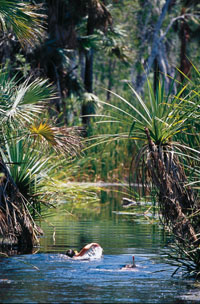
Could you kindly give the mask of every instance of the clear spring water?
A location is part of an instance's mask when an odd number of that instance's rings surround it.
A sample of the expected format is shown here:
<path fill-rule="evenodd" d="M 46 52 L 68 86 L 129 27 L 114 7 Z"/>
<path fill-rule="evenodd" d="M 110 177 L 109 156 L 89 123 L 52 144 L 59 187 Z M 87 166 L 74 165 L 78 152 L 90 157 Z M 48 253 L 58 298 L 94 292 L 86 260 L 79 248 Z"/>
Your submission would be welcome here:
<path fill-rule="evenodd" d="M 197 283 L 177 277 L 170 277 L 175 268 L 166 263 L 164 254 L 167 241 L 166 235 L 156 222 L 137 216 L 143 213 L 144 209 L 137 208 L 136 215 L 131 214 L 121 215 L 121 200 L 120 195 L 108 197 L 104 194 L 102 202 L 93 204 L 87 209 L 85 205 L 79 206 L 72 204 L 64 204 L 58 212 L 54 210 L 49 211 L 49 216 L 41 224 L 45 234 L 41 241 L 41 246 L 37 253 L 6 258 L 0 257 L 0 303 L 146 303 L 200 303 L 200 295 Z M 91 242 L 98 242 L 104 249 L 103 259 L 88 261 L 79 261 L 66 258 L 65 253 L 66 249 L 73 248 L 79 250 L 86 244 Z M 132 271 L 124 271 L 120 269 L 132 260 L 134 254 L 137 268 Z"/>

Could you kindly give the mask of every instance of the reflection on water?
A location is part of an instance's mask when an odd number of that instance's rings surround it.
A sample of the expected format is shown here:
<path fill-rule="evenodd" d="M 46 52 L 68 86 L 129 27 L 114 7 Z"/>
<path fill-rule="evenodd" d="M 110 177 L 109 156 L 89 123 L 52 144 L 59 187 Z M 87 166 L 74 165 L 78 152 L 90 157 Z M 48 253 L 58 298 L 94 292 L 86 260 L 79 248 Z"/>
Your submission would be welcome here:
<path fill-rule="evenodd" d="M 105 193 L 101 203 L 94 204 L 88 208 L 71 204 L 62 204 L 59 214 L 52 210 L 49 217 L 42 224 L 45 235 L 41 240 L 41 247 L 37 254 L 18 256 L 7 258 L 0 257 L 0 303 L 108 303 L 194 303 L 197 297 L 191 300 L 188 296 L 197 287 L 193 287 L 192 282 L 171 277 L 172 267 L 168 265 L 160 254 L 166 243 L 166 235 L 156 222 L 154 224 L 144 219 L 140 219 L 136 216 L 121 214 L 121 199 L 119 194 L 108 198 Z M 97 242 L 104 248 L 104 257 L 98 260 L 88 261 L 79 261 L 67 258 L 64 253 L 69 248 L 80 250 L 86 243 Z M 134 253 L 137 267 L 134 271 L 126 271 L 120 270 L 124 265 L 131 262 Z M 136 212 L 143 212 L 139 208 Z"/>
<path fill-rule="evenodd" d="M 135 253 L 146 252 L 159 252 L 162 247 L 166 244 L 166 234 L 158 225 L 156 220 L 154 224 L 150 224 L 144 217 L 140 218 L 137 216 L 120 214 L 120 211 L 124 211 L 122 207 L 120 193 L 115 193 L 110 197 L 106 192 L 102 192 L 102 198 L 101 203 L 95 203 L 87 208 L 87 205 L 66 204 L 61 207 L 61 211 L 57 212 L 53 210 L 54 216 L 49 218 L 41 223 L 42 228 L 45 232 L 45 237 L 41 239 L 41 245 L 40 252 L 65 252 L 67 248 L 72 248 L 79 251 L 85 244 L 93 242 L 99 243 L 104 249 L 104 254 L 112 254 Z M 141 213 L 150 207 L 136 207 L 138 208 L 133 210 L 135 214 Z"/>

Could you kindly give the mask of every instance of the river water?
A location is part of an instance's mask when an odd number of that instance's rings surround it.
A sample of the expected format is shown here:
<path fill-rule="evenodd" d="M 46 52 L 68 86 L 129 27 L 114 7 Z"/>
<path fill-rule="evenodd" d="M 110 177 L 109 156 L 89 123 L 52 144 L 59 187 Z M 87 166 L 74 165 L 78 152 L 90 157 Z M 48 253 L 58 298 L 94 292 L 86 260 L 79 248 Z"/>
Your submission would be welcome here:
<path fill-rule="evenodd" d="M 62 204 L 58 210 L 50 209 L 44 220 L 40 223 L 45 234 L 41 239 L 41 244 L 36 253 L 6 258 L 0 257 L 0 303 L 145 303 L 200 303 L 200 295 L 198 283 L 178 277 L 171 276 L 175 269 L 165 261 L 166 244 L 170 239 L 159 225 L 156 217 L 148 217 L 150 212 L 146 212 L 146 216 L 141 216 L 149 207 L 137 207 L 137 210 L 128 210 L 123 214 L 124 209 L 121 204 L 121 195 L 102 192 L 101 201 L 89 205 L 86 203 L 81 205 L 68 203 Z M 97 242 L 104 248 L 104 255 L 100 260 L 80 261 L 65 258 L 66 249 L 73 248 L 79 251 L 86 243 Z M 132 271 L 123 271 L 121 268 L 132 260 L 134 254 L 137 267 Z"/>

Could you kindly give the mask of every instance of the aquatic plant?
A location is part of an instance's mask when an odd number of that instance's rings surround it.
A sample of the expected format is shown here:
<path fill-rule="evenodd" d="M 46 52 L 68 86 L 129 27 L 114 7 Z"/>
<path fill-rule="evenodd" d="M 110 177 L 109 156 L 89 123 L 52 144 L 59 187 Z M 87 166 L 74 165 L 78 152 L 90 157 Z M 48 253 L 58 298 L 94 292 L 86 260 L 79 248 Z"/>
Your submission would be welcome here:
<path fill-rule="evenodd" d="M 176 268 L 172 275 L 173 276 L 178 273 L 181 272 L 184 277 L 199 279 L 200 275 L 200 250 L 199 246 L 191 245 L 193 244 L 188 244 L 188 242 L 182 242 L 177 241 L 176 236 L 174 239 L 174 243 L 171 243 L 169 246 L 170 251 L 168 252 L 167 256 L 169 260 L 168 261 L 171 265 L 176 266 Z"/>

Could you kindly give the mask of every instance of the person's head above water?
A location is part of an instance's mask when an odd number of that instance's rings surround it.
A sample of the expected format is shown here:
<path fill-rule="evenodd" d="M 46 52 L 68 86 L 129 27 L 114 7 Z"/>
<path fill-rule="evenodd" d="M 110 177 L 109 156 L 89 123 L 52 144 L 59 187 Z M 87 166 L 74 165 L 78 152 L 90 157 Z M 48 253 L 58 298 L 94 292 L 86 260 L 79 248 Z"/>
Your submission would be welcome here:
<path fill-rule="evenodd" d="M 76 252 L 74 250 L 70 249 L 66 251 L 66 255 L 72 258 L 74 255 L 75 257 Z"/>

